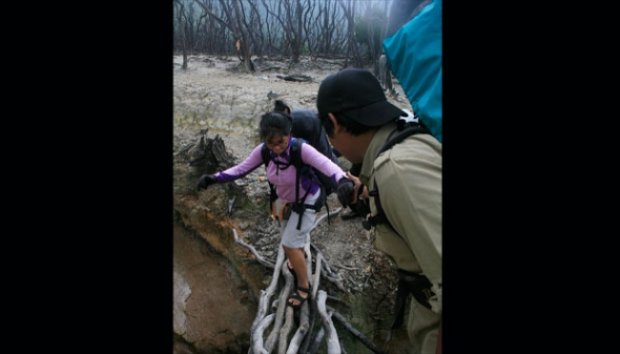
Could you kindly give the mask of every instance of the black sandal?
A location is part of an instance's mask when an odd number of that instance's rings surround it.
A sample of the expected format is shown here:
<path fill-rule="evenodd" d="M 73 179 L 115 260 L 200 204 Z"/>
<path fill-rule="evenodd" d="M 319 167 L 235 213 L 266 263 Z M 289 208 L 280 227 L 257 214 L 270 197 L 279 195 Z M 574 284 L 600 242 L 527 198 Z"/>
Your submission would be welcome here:
<path fill-rule="evenodd" d="M 307 288 L 300 287 L 298 286 L 288 298 L 287 301 L 287 306 L 290 306 L 295 309 L 300 308 L 303 304 L 310 296 L 311 285 Z M 299 291 L 305 292 L 307 295 L 306 297 L 302 297 L 299 293 Z M 298 304 L 294 304 L 289 301 L 292 300 L 296 300 L 300 302 Z"/>

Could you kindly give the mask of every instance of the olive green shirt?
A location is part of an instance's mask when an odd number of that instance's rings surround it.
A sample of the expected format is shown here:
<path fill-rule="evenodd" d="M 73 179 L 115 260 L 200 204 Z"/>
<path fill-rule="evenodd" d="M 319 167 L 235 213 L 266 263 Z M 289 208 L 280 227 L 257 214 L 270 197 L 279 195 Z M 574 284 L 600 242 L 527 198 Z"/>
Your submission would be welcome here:
<path fill-rule="evenodd" d="M 441 314 L 442 260 L 442 146 L 435 138 L 428 134 L 417 134 L 410 136 L 376 158 L 375 157 L 397 125 L 393 123 L 382 127 L 376 132 L 365 154 L 359 178 L 372 192 L 375 188 L 375 181 L 379 191 L 380 202 L 385 215 L 398 233 L 394 232 L 387 224 L 380 224 L 375 227 L 375 246 L 391 257 L 399 268 L 407 271 L 424 274 L 432 283 L 432 290 L 437 295 L 430 299 L 433 312 Z M 375 215 L 377 210 L 374 198 L 370 197 L 371 214 Z"/>

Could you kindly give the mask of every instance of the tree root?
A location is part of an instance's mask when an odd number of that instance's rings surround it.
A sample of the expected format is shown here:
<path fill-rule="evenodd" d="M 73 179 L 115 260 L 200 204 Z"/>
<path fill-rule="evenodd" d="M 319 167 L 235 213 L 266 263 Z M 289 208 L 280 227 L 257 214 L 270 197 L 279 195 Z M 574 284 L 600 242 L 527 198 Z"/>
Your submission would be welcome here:
<path fill-rule="evenodd" d="M 267 260 L 259 254 L 253 246 L 248 244 L 242 240 L 240 238 L 237 233 L 237 232 L 234 228 L 232 229 L 235 241 L 235 242 L 245 247 L 250 250 L 255 257 L 258 262 L 268 268 L 273 269 L 275 268 L 275 265 Z"/>
<path fill-rule="evenodd" d="M 298 322 L 295 316 L 294 309 L 287 305 L 289 295 L 294 287 L 293 276 L 285 264 L 285 255 L 281 243 L 278 248 L 278 253 L 275 265 L 268 261 L 257 252 L 255 248 L 242 240 L 233 228 L 235 242 L 249 249 L 254 255 L 259 263 L 274 270 L 269 287 L 261 291 L 257 313 L 251 328 L 251 344 L 248 354 L 271 354 L 277 345 L 278 354 L 315 353 L 323 341 L 326 341 L 328 354 L 340 354 L 345 353 L 331 317 L 336 318 L 341 324 L 367 347 L 375 353 L 383 353 L 367 338 L 361 332 L 357 330 L 340 314 L 332 308 L 326 305 L 327 299 L 340 300 L 336 297 L 330 295 L 324 290 L 320 289 L 320 280 L 324 279 L 333 283 L 339 290 L 346 292 L 341 283 L 339 274 L 333 271 L 323 254 L 316 246 L 307 242 L 304 247 L 308 277 L 312 285 L 311 293 L 301 307 Z M 313 230 L 327 215 L 323 214 L 313 225 Z M 314 328 L 316 322 L 320 323 L 319 330 L 313 336 Z M 264 334 L 269 326 L 271 329 L 265 341 Z M 312 256 L 315 256 L 315 268 L 312 269 Z M 289 341 L 289 335 L 295 327 L 295 331 Z M 335 210 L 331 215 L 338 213 L 342 208 Z M 284 277 L 284 282 L 280 282 L 280 276 Z M 272 301 L 272 298 L 277 292 L 278 296 Z"/>

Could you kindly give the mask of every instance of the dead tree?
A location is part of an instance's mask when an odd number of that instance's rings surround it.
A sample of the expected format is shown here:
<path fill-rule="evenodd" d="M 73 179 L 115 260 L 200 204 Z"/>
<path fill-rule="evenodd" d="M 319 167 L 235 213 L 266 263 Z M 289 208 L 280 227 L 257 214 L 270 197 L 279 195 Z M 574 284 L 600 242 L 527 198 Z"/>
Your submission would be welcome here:
<path fill-rule="evenodd" d="M 298 63 L 301 52 L 302 45 L 304 41 L 304 28 L 302 24 L 303 10 L 304 8 L 301 4 L 301 0 L 283 0 L 277 3 L 274 9 L 267 4 L 266 0 L 261 0 L 265 8 L 267 13 L 272 15 L 280 24 L 286 45 L 291 49 L 291 59 L 293 63 Z"/>
<path fill-rule="evenodd" d="M 250 72 L 254 72 L 255 68 L 253 63 L 251 59 L 251 53 L 249 45 L 250 41 L 250 36 L 247 28 L 243 24 L 242 19 L 243 13 L 239 5 L 239 1 L 232 0 L 232 5 L 235 14 L 233 18 L 230 13 L 230 10 L 226 8 L 225 4 L 225 0 L 220 0 L 220 2 L 224 8 L 224 10 L 227 14 L 229 19 L 234 18 L 233 22 L 234 24 L 235 31 L 234 31 L 237 38 L 240 38 L 241 42 L 240 48 L 241 54 L 243 58 L 243 62 L 246 70 Z"/>
<path fill-rule="evenodd" d="M 200 131 L 195 141 L 183 147 L 177 154 L 182 159 L 191 167 L 194 174 L 213 173 L 218 170 L 226 169 L 234 165 L 234 157 L 227 151 L 224 143 L 221 137 L 217 135 L 213 138 L 208 138 L 208 128 Z"/>
<path fill-rule="evenodd" d="M 345 67 L 348 66 L 348 61 L 351 57 L 354 66 L 361 67 L 362 63 L 357 42 L 355 35 L 355 21 L 354 17 L 355 11 L 355 2 L 347 2 L 348 6 L 346 6 L 343 0 L 338 0 L 339 3 L 344 12 L 344 14 L 347 20 L 347 26 L 348 30 L 347 37 L 348 44 L 347 53 L 347 58 L 345 62 Z"/>
<path fill-rule="evenodd" d="M 202 11 L 197 28 L 196 40 L 198 49 L 207 53 L 223 53 L 228 54 L 231 50 L 230 46 L 225 44 L 231 39 L 229 34 L 230 30 L 226 25 L 217 20 L 213 21 L 213 19 L 205 9 L 205 7 L 219 18 L 225 17 L 225 15 L 214 0 L 203 0 L 203 4 L 200 7 Z M 220 11 L 220 15 L 216 15 L 218 10 Z"/>
<path fill-rule="evenodd" d="M 286 75 L 288 76 L 277 75 L 275 76 L 286 81 L 301 82 L 307 82 L 312 81 L 312 78 L 311 77 L 306 75 L 297 74 L 295 75 Z"/>
<path fill-rule="evenodd" d="M 187 69 L 188 61 L 188 56 L 187 49 L 188 45 L 187 41 L 188 33 L 188 20 L 185 9 L 185 5 L 179 0 L 175 0 L 174 2 L 177 15 L 177 22 L 180 29 L 180 39 L 182 50 L 183 61 L 181 69 L 185 70 Z"/>
<path fill-rule="evenodd" d="M 235 39 L 239 41 L 239 52 L 246 71 L 251 72 L 255 71 L 255 67 L 251 60 L 251 53 L 249 45 L 249 35 L 247 29 L 243 23 L 242 18 L 243 14 L 238 0 L 218 0 L 225 15 L 226 19 L 221 18 L 218 16 L 206 5 L 205 0 L 195 0 L 211 18 L 217 21 L 227 28 L 232 32 Z"/>
<path fill-rule="evenodd" d="M 302 55 L 308 53 L 313 58 L 321 57 L 334 58 L 338 57 L 347 59 L 346 65 L 363 66 L 362 55 L 364 51 L 356 34 L 360 23 L 364 22 L 364 17 L 360 17 L 360 11 L 374 12 L 384 18 L 388 2 L 382 2 L 386 5 L 372 7 L 371 3 L 348 0 L 173 0 L 175 8 L 174 19 L 175 50 L 185 50 L 187 56 L 193 52 L 201 52 L 211 54 L 232 54 L 237 53 L 245 69 L 249 71 L 255 70 L 250 57 L 277 54 L 290 56 L 292 63 L 299 62 Z M 372 41 L 360 41 L 369 45 L 369 56 L 371 61 L 378 61 L 377 49 L 381 41 L 374 40 L 378 31 L 373 27 L 368 27 L 373 31 L 368 36 Z M 380 19 L 380 29 L 381 33 L 386 29 Z"/>
<path fill-rule="evenodd" d="M 312 48 L 309 39 L 311 35 L 309 25 L 315 6 L 314 7 L 315 2 L 313 2 L 306 0 L 305 1 L 302 7 L 303 10 L 301 16 L 301 20 L 300 24 L 301 28 L 302 36 L 300 45 L 303 47 L 303 44 L 306 43 L 305 50 L 307 50 L 309 55 L 312 55 Z"/>
<path fill-rule="evenodd" d="M 334 45 L 335 39 L 338 36 L 337 25 L 340 21 L 337 20 L 337 17 L 340 12 L 337 7 L 336 0 L 326 0 L 326 1 L 319 3 L 320 11 L 316 23 L 318 39 L 317 46 L 317 56 L 321 55 L 325 56 L 333 53 L 339 47 Z"/>
<path fill-rule="evenodd" d="M 262 58 L 264 49 L 264 45 L 263 26 L 261 18 L 260 13 L 257 7 L 257 0 L 247 0 L 247 2 L 251 7 L 249 23 L 244 16 L 243 18 L 245 26 L 249 29 L 248 33 L 252 42 L 255 54 L 260 58 Z"/>
<path fill-rule="evenodd" d="M 295 0 L 294 7 L 294 11 L 292 8 L 294 4 L 290 4 L 288 0 L 283 2 L 287 8 L 289 28 L 291 32 L 291 43 L 292 63 L 298 63 L 301 52 L 301 49 L 303 41 L 302 12 L 302 8 L 300 0 Z"/>

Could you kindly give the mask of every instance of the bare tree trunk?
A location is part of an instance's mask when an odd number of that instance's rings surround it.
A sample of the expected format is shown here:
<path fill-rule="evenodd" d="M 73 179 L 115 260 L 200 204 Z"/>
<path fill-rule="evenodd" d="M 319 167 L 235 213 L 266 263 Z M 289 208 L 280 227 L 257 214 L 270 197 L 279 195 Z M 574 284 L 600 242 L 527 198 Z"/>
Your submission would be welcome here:
<path fill-rule="evenodd" d="M 193 49 L 195 44 L 194 25 L 194 8 L 190 2 L 188 9 L 186 13 L 184 13 L 186 24 L 186 33 L 187 47 L 189 52 L 193 54 Z"/>
<path fill-rule="evenodd" d="M 321 27 L 318 34 L 320 39 L 317 45 L 318 51 L 323 55 L 329 55 L 332 49 L 332 41 L 334 37 L 335 33 L 335 18 L 337 13 L 336 4 L 330 0 L 326 0 L 326 1 L 322 3 L 322 7 L 320 11 L 320 17 Z M 334 7 L 330 8 L 333 3 Z"/>
<path fill-rule="evenodd" d="M 300 0 L 296 0 L 295 15 L 296 24 L 295 29 L 295 39 L 293 51 L 293 59 L 292 57 L 294 63 L 298 63 L 301 52 L 303 41 L 303 32 L 302 21 L 303 9 Z"/>
<path fill-rule="evenodd" d="M 348 23 L 348 32 L 347 36 L 348 40 L 347 61 L 350 54 L 352 55 L 352 60 L 355 66 L 361 66 L 361 60 L 357 43 L 355 36 L 355 23 L 354 19 L 355 7 L 355 2 L 349 2 L 348 8 L 344 4 L 343 0 L 338 0 L 343 10 Z"/>
<path fill-rule="evenodd" d="M 303 18 L 303 25 L 302 29 L 305 34 L 304 37 L 304 42 L 306 43 L 308 51 L 308 55 L 311 56 L 313 55 L 313 41 L 311 41 L 312 33 L 310 26 L 310 23 L 314 21 L 312 21 L 312 16 L 314 12 L 315 7 L 313 2 L 307 0 L 304 7 Z"/>
<path fill-rule="evenodd" d="M 246 71 L 250 72 L 254 72 L 255 70 L 254 66 L 251 60 L 251 52 L 249 46 L 249 35 L 246 30 L 242 24 L 242 13 L 237 0 L 233 0 L 232 3 L 235 14 L 235 21 L 232 22 L 235 23 L 236 34 L 241 40 L 241 54 L 243 57 L 243 63 Z M 223 0 L 219 0 L 222 2 L 223 4 Z M 229 15 L 229 19 L 231 18 Z"/>
<path fill-rule="evenodd" d="M 248 48 L 253 48 L 253 52 L 257 53 L 258 41 L 254 35 L 254 29 L 250 24 L 252 19 L 248 22 L 243 6 L 239 7 L 240 11 L 240 16 L 237 21 L 238 21 L 239 28 L 247 34 Z M 250 12 L 251 17 L 253 12 Z M 237 6 L 238 8 L 238 2 L 236 2 Z"/>
<path fill-rule="evenodd" d="M 271 14 L 280 24 L 282 28 L 285 44 L 281 47 L 285 48 L 291 45 L 292 41 L 293 43 L 292 34 L 293 30 L 290 21 L 290 12 L 287 11 L 286 23 L 282 18 L 281 14 L 283 5 L 288 10 L 290 7 L 288 0 L 282 2 L 278 2 L 277 9 L 278 13 L 273 12 L 273 10 L 267 5 L 266 0 L 261 0 L 265 8 L 267 13 Z"/>
<path fill-rule="evenodd" d="M 383 49 L 382 42 L 386 34 L 388 21 L 386 20 L 381 28 L 380 38 L 381 38 L 379 51 L 378 52 L 379 55 L 375 63 L 375 76 L 379 78 L 380 81 L 383 86 L 384 90 L 387 89 L 391 89 L 391 75 L 387 66 L 386 57 L 383 53 Z M 388 1 L 384 2 L 383 13 L 386 14 L 386 18 L 387 20 L 388 6 Z M 389 78 L 389 88 L 387 82 Z"/>
<path fill-rule="evenodd" d="M 251 72 L 255 71 L 254 66 L 251 60 L 251 53 L 249 48 L 248 35 L 242 23 L 242 13 L 240 9 L 238 0 L 232 0 L 232 10 L 231 12 L 230 3 L 223 0 L 219 1 L 223 11 L 226 16 L 227 21 L 214 14 L 207 5 L 199 0 L 194 1 L 201 6 L 211 18 L 219 22 L 232 32 L 236 41 L 239 40 L 239 49 L 246 71 Z M 234 10 L 234 16 L 231 14 Z"/>
<path fill-rule="evenodd" d="M 270 12 L 266 10 L 265 15 L 265 25 L 267 33 L 267 49 L 268 55 L 272 54 L 273 45 L 272 40 L 271 27 L 269 22 L 269 18 Z M 267 6 L 264 4 L 264 0 L 263 3 L 266 9 Z"/>
<path fill-rule="evenodd" d="M 264 49 L 264 40 L 262 23 L 260 15 L 256 5 L 256 0 L 247 0 L 251 7 L 250 19 L 250 23 L 245 25 L 250 29 L 251 34 L 255 33 L 257 35 L 252 35 L 252 39 L 254 46 L 254 51 L 258 57 L 262 58 Z"/>
<path fill-rule="evenodd" d="M 187 50 L 185 42 L 185 38 L 183 38 L 183 44 L 182 53 L 183 59 L 182 66 L 182 70 L 187 70 L 188 65 L 188 61 Z"/>
<path fill-rule="evenodd" d="M 294 0 L 283 0 L 282 3 L 284 5 L 286 12 L 286 24 L 285 30 L 289 35 L 289 46 L 290 44 L 292 63 L 298 63 L 301 50 L 301 11 L 302 13 L 301 6 L 299 0 L 295 0 L 295 8 L 293 9 L 290 1 Z"/>
<path fill-rule="evenodd" d="M 186 37 L 187 33 L 187 17 L 185 14 L 185 6 L 180 0 L 176 0 L 177 7 L 178 11 L 178 19 L 179 27 L 181 27 L 181 40 L 182 48 L 183 62 L 181 66 L 182 70 L 186 70 L 188 66 L 187 47 L 187 41 Z"/>

